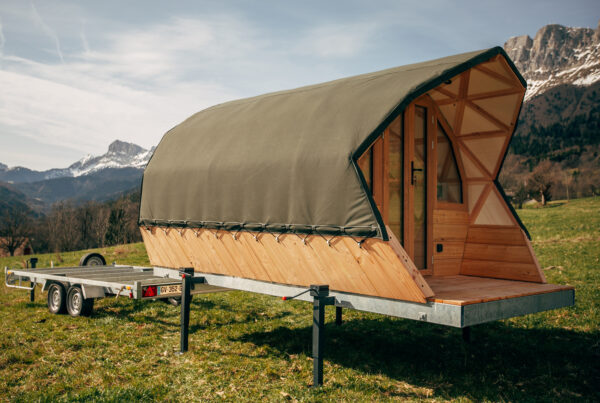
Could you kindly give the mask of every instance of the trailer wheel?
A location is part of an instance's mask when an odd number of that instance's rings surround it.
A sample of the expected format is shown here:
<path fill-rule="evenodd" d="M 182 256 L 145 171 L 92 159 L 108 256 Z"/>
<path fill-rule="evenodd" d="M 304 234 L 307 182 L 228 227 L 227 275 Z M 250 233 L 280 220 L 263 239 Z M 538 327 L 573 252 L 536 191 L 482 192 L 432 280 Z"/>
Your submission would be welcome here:
<path fill-rule="evenodd" d="M 81 266 L 95 266 L 106 265 L 106 261 L 105 259 L 101 254 L 97 253 L 89 253 L 81 257 L 79 264 Z"/>
<path fill-rule="evenodd" d="M 81 316 L 90 316 L 93 310 L 93 304 L 94 300 L 91 298 L 85 299 L 81 287 L 76 285 L 69 287 L 67 293 L 66 304 L 67 310 L 70 315 L 74 317 Z"/>
<path fill-rule="evenodd" d="M 64 314 L 66 311 L 66 295 L 65 289 L 63 285 L 58 283 L 52 283 L 48 289 L 47 302 L 48 307 L 49 311 L 53 314 Z"/>

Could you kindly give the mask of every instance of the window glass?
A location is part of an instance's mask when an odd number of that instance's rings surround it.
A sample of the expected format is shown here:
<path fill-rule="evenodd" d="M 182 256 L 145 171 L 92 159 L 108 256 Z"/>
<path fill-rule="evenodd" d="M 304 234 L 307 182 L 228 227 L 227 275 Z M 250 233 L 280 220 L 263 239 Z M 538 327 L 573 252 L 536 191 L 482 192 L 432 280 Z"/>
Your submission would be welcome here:
<path fill-rule="evenodd" d="M 453 149 L 448 137 L 438 122 L 437 145 L 437 200 L 452 203 L 462 203 L 462 184 Z"/>
<path fill-rule="evenodd" d="M 372 171 L 373 171 L 372 167 L 373 155 L 372 157 L 373 151 L 373 147 L 371 147 L 359 158 L 358 163 L 359 167 L 362 172 L 365 179 L 367 183 L 368 188 L 372 191 Z"/>

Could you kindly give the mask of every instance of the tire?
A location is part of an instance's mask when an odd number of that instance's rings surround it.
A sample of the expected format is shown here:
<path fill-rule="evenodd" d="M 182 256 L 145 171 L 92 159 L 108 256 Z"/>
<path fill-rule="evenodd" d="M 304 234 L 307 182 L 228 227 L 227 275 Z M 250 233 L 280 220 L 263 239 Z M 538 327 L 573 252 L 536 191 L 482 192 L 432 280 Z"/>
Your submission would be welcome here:
<path fill-rule="evenodd" d="M 101 266 L 106 265 L 106 261 L 105 259 L 101 254 L 97 253 L 89 253 L 81 257 L 79 264 L 81 266 Z"/>
<path fill-rule="evenodd" d="M 65 289 L 63 285 L 58 283 L 52 283 L 48 289 L 47 302 L 48 308 L 51 314 L 62 314 L 66 313 L 66 294 Z"/>
<path fill-rule="evenodd" d="M 93 310 L 93 304 L 94 300 L 91 298 L 85 299 L 82 290 L 80 286 L 76 285 L 69 287 L 66 297 L 66 307 L 69 314 L 74 317 L 81 316 L 90 316 Z"/>

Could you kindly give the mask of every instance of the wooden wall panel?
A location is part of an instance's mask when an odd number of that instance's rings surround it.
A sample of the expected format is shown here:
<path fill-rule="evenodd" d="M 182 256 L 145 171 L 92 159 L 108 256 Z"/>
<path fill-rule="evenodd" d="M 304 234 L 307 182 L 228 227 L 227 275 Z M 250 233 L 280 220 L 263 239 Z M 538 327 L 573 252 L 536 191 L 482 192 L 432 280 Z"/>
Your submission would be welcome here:
<path fill-rule="evenodd" d="M 469 216 L 467 212 L 463 210 L 451 210 L 435 209 L 433 213 L 433 249 L 434 253 L 433 260 L 433 276 L 441 276 L 456 275 L 460 272 L 463 253 L 468 231 Z M 442 252 L 437 252 L 437 244 L 441 244 L 443 248 Z"/>
<path fill-rule="evenodd" d="M 522 230 L 516 226 L 509 227 L 505 226 L 480 226 L 474 225 L 469 228 L 461 267 L 460 274 L 467 275 L 534 282 L 545 283 L 545 278 L 529 242 Z"/>
<path fill-rule="evenodd" d="M 376 239 L 366 239 L 361 247 L 350 237 L 335 237 L 328 246 L 323 236 L 307 236 L 305 245 L 300 237 L 294 234 L 281 235 L 278 243 L 272 234 L 264 233 L 238 232 L 235 240 L 231 232 L 202 229 L 163 230 L 163 228 L 140 228 L 152 265 L 175 268 L 192 267 L 197 271 L 307 287 L 312 284 L 328 284 L 332 290 L 424 303 L 433 293 L 419 272 L 407 257 L 405 252 L 396 240 L 393 248 L 391 243 Z"/>

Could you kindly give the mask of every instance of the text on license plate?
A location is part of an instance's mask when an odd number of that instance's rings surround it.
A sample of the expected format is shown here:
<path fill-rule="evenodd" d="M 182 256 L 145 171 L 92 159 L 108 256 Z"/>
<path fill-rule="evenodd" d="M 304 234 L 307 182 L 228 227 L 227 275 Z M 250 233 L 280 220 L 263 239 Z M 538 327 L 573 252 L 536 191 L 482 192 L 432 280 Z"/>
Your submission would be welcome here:
<path fill-rule="evenodd" d="M 160 286 L 159 289 L 158 295 L 175 294 L 181 294 L 182 290 L 182 286 L 180 285 L 167 285 L 165 286 Z"/>

